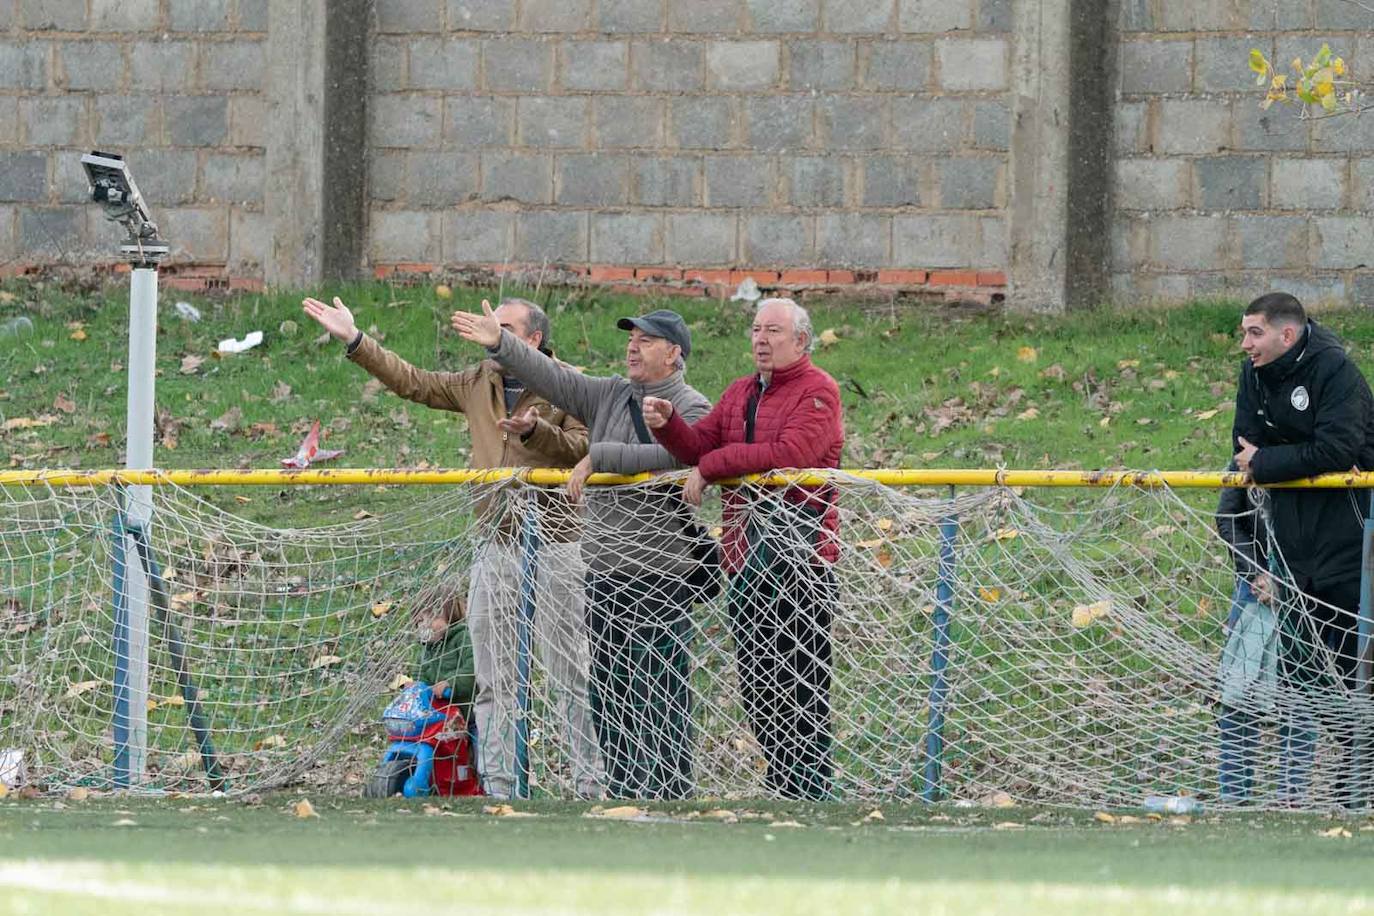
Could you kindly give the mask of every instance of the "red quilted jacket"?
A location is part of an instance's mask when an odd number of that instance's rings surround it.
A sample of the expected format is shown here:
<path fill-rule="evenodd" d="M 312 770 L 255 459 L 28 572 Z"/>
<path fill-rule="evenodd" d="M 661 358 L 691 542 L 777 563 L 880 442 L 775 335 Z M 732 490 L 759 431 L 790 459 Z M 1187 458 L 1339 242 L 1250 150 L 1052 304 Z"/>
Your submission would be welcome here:
<path fill-rule="evenodd" d="M 707 481 L 780 469 L 839 468 L 844 436 L 840 392 L 834 379 L 804 356 L 797 363 L 773 373 L 770 383 L 760 391 L 760 377 L 756 374 L 735 380 L 707 415 L 689 426 L 675 411 L 668 424 L 653 432 L 666 449 L 683 464 L 696 465 Z M 787 501 L 823 514 L 821 534 L 815 548 L 820 559 L 833 563 L 838 557 L 838 517 L 835 487 L 806 488 L 792 487 L 786 495 Z M 747 494 L 733 488 L 724 493 L 723 563 L 728 573 L 740 570 L 748 546 L 744 529 Z M 758 395 L 752 439 L 746 439 L 746 416 L 750 399 Z"/>

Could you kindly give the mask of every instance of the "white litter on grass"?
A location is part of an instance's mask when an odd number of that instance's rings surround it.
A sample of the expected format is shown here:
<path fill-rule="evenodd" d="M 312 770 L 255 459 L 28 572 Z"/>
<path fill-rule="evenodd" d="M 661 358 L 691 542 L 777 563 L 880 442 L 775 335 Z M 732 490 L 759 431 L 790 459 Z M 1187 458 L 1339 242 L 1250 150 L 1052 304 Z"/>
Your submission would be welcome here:
<path fill-rule="evenodd" d="M 27 776 L 23 749 L 10 748 L 0 751 L 0 781 L 6 788 L 13 789 L 21 787 L 26 781 Z"/>
<path fill-rule="evenodd" d="M 241 340 L 230 338 L 219 341 L 217 349 L 221 354 L 234 354 L 244 352 L 261 344 L 263 340 L 263 331 L 257 330 L 249 333 Z"/>
<path fill-rule="evenodd" d="M 760 299 L 762 294 L 756 281 L 751 277 L 746 277 L 739 285 L 736 291 L 731 297 L 731 301 L 739 301 L 754 302 Z"/>
<path fill-rule="evenodd" d="M 177 301 L 174 305 L 174 309 L 176 313 L 181 319 L 194 323 L 200 321 L 202 317 L 201 312 L 196 307 L 189 303 L 184 301 Z"/>

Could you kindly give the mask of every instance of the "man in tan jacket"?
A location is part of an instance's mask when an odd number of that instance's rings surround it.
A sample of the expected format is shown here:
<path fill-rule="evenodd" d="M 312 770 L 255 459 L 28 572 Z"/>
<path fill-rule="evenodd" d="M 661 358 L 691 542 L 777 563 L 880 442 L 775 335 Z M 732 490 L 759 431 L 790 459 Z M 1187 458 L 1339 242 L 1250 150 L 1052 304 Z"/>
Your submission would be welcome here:
<path fill-rule="evenodd" d="M 551 405 L 490 359 L 456 373 L 417 369 L 358 329 L 348 308 L 337 296 L 332 307 L 312 298 L 304 300 L 304 311 L 347 346 L 347 355 L 399 396 L 432 407 L 466 414 L 472 442 L 469 464 L 472 468 L 525 467 L 572 467 L 588 453 L 588 431 L 582 421 Z M 520 522 L 517 502 L 500 494 L 494 502 L 480 508 L 483 525 L 482 540 L 471 571 L 468 602 L 468 621 L 473 641 L 477 683 L 474 713 L 478 725 L 479 767 L 487 794 L 504 798 L 515 795 L 516 618 L 520 599 Z M 584 616 L 584 565 L 579 553 L 577 516 L 562 493 L 539 491 L 541 545 L 537 567 L 535 630 L 541 659 L 555 689 L 575 789 L 582 797 L 601 797 L 604 776 L 590 714 L 587 683 L 589 662 Z M 495 312 L 502 325 L 527 346 L 548 353 L 549 321 L 542 309 L 527 300 L 506 299 Z"/>

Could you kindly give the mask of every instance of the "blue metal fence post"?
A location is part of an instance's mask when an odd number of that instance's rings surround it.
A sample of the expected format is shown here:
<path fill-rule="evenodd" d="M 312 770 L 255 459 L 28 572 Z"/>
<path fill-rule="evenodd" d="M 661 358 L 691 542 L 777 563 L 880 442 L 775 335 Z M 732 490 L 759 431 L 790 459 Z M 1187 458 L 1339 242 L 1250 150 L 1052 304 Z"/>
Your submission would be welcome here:
<path fill-rule="evenodd" d="M 113 782 L 116 787 L 127 788 L 131 783 L 130 712 L 131 689 L 129 665 L 129 646 L 130 640 L 127 592 L 127 565 L 125 553 L 126 529 L 122 512 L 116 512 L 112 526 L 113 540 L 112 550 L 113 570 L 113 619 L 112 648 L 114 653 L 113 714 L 113 735 L 114 743 Z"/>
<path fill-rule="evenodd" d="M 529 719 L 530 705 L 532 633 L 535 613 L 536 587 L 540 541 L 537 493 L 528 490 L 528 508 L 523 517 L 521 528 L 520 595 L 516 637 L 517 663 L 517 713 L 515 726 L 515 797 L 529 798 Z"/>
<path fill-rule="evenodd" d="M 1369 717 L 1371 678 L 1374 660 L 1371 656 L 1371 640 L 1374 636 L 1374 490 L 1370 490 L 1369 513 L 1365 520 L 1363 534 L 1356 674 L 1356 738 L 1354 752 L 1354 788 L 1356 805 L 1361 807 L 1365 806 L 1370 776 L 1371 732 Z"/>
<path fill-rule="evenodd" d="M 942 760 L 944 745 L 945 706 L 947 701 L 948 685 L 945 673 L 949 658 L 950 640 L 949 625 L 954 593 L 955 549 L 958 530 L 958 519 L 953 507 L 955 489 L 950 487 L 951 506 L 949 513 L 941 520 L 937 591 L 933 620 L 933 644 L 931 660 L 932 679 L 928 704 L 928 727 L 925 746 L 924 781 L 922 799 L 927 802 L 938 801 L 942 793 Z"/>

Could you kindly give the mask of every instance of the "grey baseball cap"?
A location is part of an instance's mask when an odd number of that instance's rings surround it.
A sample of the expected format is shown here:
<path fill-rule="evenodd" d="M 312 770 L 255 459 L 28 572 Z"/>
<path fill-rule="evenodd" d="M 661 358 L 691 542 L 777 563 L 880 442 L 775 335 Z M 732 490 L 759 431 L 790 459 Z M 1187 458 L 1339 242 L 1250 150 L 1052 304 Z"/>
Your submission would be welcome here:
<path fill-rule="evenodd" d="M 689 355 L 691 347 L 691 334 L 682 317 L 675 311 L 660 309 L 638 317 L 626 317 L 618 320 L 617 327 L 622 330 L 637 328 L 646 335 L 662 338 L 680 347 L 684 359 Z"/>

